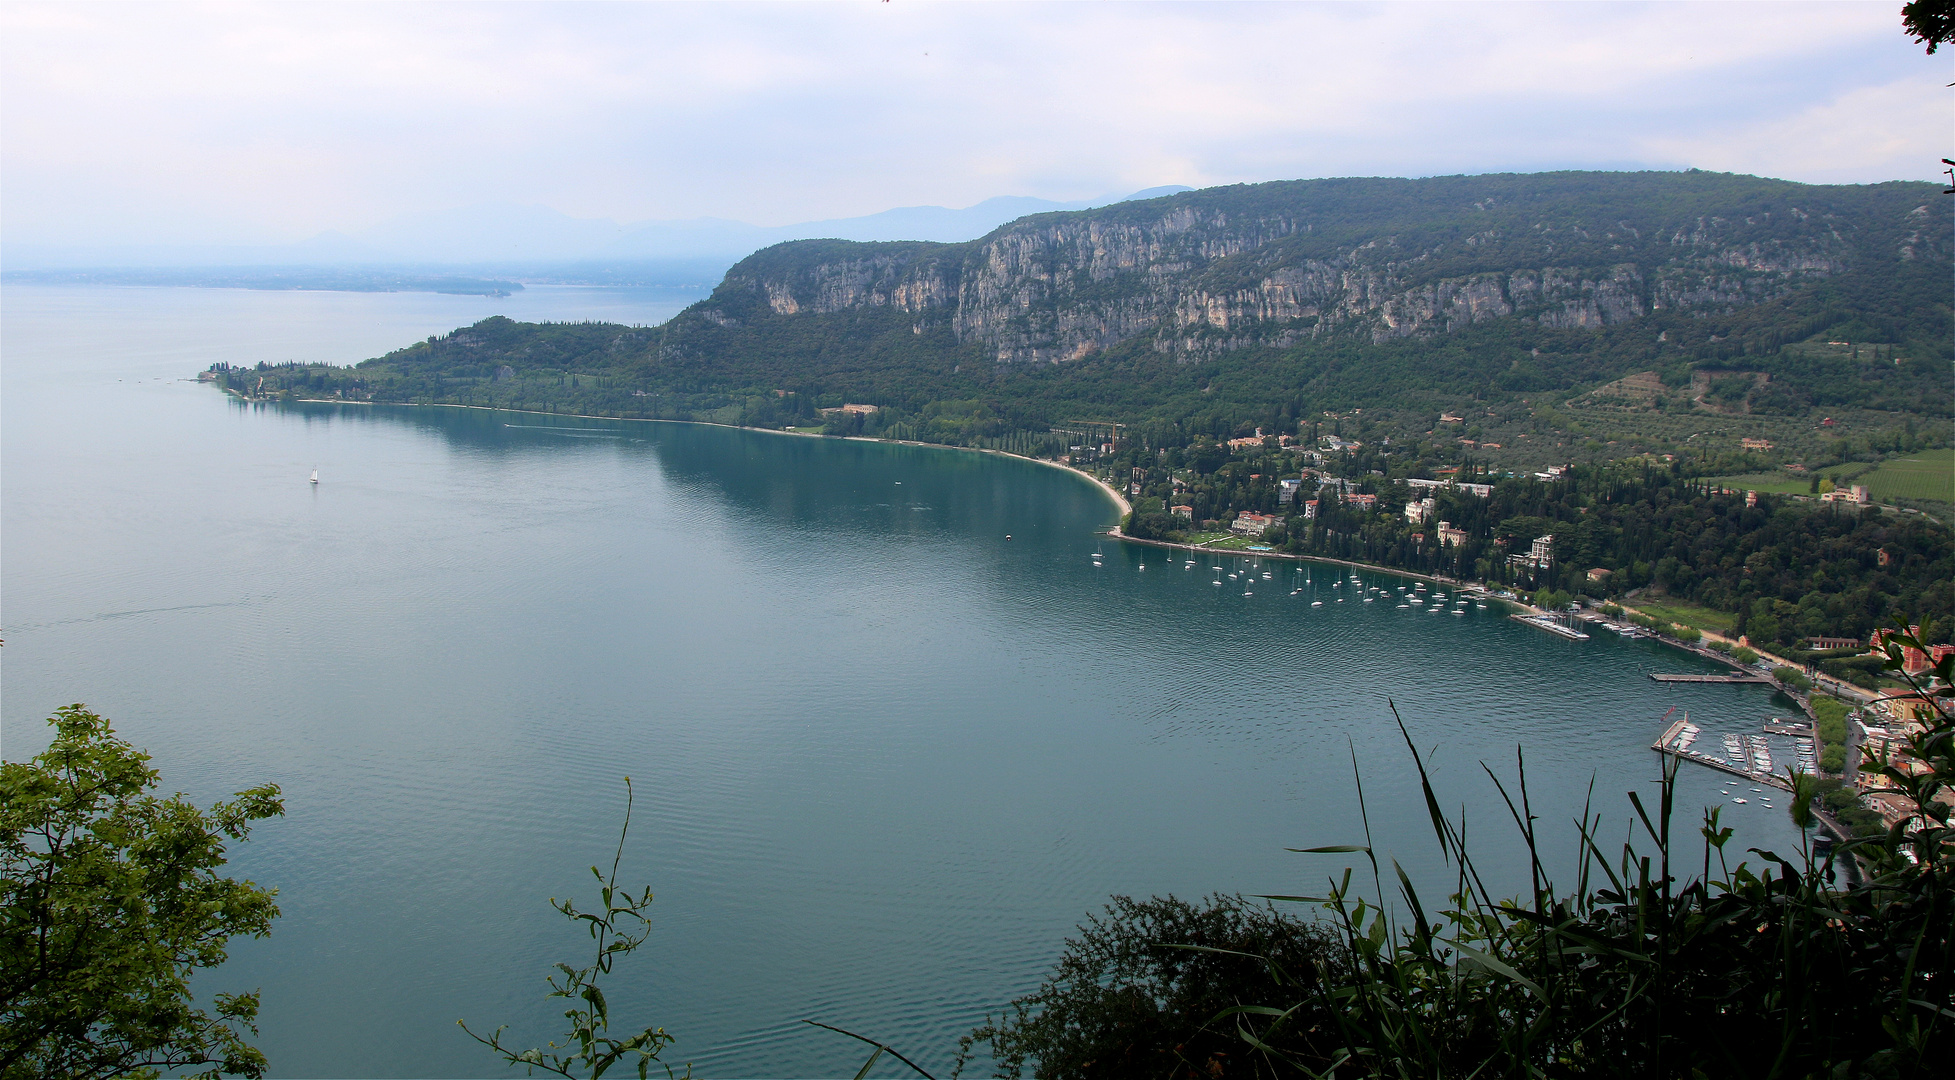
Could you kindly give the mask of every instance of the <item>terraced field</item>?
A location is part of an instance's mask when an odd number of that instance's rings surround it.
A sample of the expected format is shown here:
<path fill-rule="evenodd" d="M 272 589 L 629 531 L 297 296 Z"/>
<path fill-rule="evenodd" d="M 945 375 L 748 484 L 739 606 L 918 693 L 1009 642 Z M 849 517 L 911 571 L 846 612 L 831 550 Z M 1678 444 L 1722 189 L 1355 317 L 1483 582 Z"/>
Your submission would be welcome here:
<path fill-rule="evenodd" d="M 1955 449 L 1942 449 L 1917 453 L 1906 458 L 1889 460 L 1875 470 L 1860 477 L 1857 482 L 1868 485 L 1870 496 L 1877 500 L 1893 498 L 1955 502 Z"/>
<path fill-rule="evenodd" d="M 1841 484 L 1865 484 L 1874 502 L 1895 499 L 1955 503 L 1955 448 L 1921 451 L 1904 458 L 1891 459 L 1868 471 L 1863 464 L 1819 470 L 1825 476 L 1842 475 Z M 1811 478 L 1775 471 L 1714 478 L 1710 481 L 1727 487 L 1779 494 L 1807 494 L 1810 490 Z"/>

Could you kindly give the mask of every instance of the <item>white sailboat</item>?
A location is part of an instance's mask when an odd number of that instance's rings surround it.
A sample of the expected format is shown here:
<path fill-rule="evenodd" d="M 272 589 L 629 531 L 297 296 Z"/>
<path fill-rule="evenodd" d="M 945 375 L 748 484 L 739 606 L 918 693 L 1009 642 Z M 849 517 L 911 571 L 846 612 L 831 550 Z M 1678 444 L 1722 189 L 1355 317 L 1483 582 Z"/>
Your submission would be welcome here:
<path fill-rule="evenodd" d="M 319 474 L 317 468 L 312 470 L 309 480 L 310 484 L 317 485 L 319 482 Z"/>

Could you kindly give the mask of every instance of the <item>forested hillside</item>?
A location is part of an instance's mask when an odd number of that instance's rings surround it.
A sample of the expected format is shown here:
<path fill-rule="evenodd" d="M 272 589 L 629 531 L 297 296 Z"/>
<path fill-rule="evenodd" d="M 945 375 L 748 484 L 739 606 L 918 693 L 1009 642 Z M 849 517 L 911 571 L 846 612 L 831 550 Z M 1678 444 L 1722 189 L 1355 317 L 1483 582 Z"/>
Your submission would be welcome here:
<path fill-rule="evenodd" d="M 1300 181 L 1211 189 L 1094 210 L 1029 216 L 968 244 L 801 241 L 764 249 L 734 267 L 710 297 L 659 328 L 487 321 L 346 369 L 320 365 L 220 373 L 240 393 L 482 405 L 777 426 L 822 424 L 819 410 L 857 401 L 880 411 L 846 418 L 851 432 L 960 444 L 1050 445 L 1049 429 L 1080 421 L 1119 423 L 1162 447 L 1265 430 L 1291 432 L 1327 412 L 1362 410 L 1379 432 L 1426 433 L 1442 412 L 1478 409 L 1469 438 L 1484 461 L 1539 466 L 1580 445 L 1591 458 L 1657 451 L 1736 453 L 1743 437 L 1771 441 L 1783 461 L 1833 454 L 1837 440 L 1894 425 L 1902 413 L 1943 417 L 1950 411 L 1949 203 L 1930 185 L 1819 186 L 1692 172 Z"/>

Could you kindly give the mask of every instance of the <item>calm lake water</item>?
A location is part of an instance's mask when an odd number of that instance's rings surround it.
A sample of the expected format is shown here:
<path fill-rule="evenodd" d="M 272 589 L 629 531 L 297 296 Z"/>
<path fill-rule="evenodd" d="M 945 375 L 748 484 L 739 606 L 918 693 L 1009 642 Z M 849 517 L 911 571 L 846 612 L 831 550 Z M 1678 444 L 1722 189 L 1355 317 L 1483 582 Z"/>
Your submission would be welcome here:
<path fill-rule="evenodd" d="M 1361 841 L 1350 761 L 1356 752 L 1379 843 L 1442 896 L 1445 879 L 1389 703 L 1395 703 L 1449 805 L 1466 809 L 1495 878 L 1521 882 L 1509 825 L 1480 762 L 1508 777 L 1523 746 L 1536 810 L 1550 824 L 1577 816 L 1590 784 L 1621 835 L 1628 789 L 1652 790 L 1659 716 L 1687 708 L 1711 740 L 1792 708 L 1762 686 L 1663 687 L 1645 673 L 1713 668 L 1647 641 L 1567 641 L 1479 609 L 1458 617 L 1360 600 L 1342 571 L 1280 567 L 1253 588 L 1161 552 L 1101 540 L 1116 512 L 1093 486 L 1054 469 L 994 456 L 708 428 L 437 409 L 247 406 L 188 379 L 213 361 L 357 360 L 486 316 L 659 322 L 696 294 L 537 288 L 512 298 L 11 286 L 0 292 L 5 692 L 0 734 L 9 761 L 39 752 L 53 708 L 83 700 L 152 754 L 167 786 L 206 802 L 265 780 L 282 784 L 289 809 L 235 853 L 233 868 L 279 889 L 283 915 L 269 940 L 240 943 L 206 989 L 263 988 L 262 1046 L 277 1077 L 504 1076 L 455 1019 L 537 1041 L 556 1031 L 542 980 L 554 960 L 583 961 L 586 940 L 547 907 L 551 896 L 593 897 L 587 866 L 611 856 L 629 774 L 639 795 L 623 877 L 657 892 L 653 940 L 619 969 L 611 999 L 620 1026 L 656 1022 L 680 1037 L 672 1059 L 721 1078 L 853 1076 L 858 1044 L 797 1022 L 809 1017 L 883 1037 L 934 1071 L 947 1070 L 958 1034 L 1037 982 L 1071 929 L 1110 894 L 1311 891 L 1345 862 L 1283 849 Z M 1685 812 L 1721 803 L 1747 843 L 1790 851 L 1798 841 L 1782 812 L 1732 804 L 1713 774 L 1684 771 Z"/>

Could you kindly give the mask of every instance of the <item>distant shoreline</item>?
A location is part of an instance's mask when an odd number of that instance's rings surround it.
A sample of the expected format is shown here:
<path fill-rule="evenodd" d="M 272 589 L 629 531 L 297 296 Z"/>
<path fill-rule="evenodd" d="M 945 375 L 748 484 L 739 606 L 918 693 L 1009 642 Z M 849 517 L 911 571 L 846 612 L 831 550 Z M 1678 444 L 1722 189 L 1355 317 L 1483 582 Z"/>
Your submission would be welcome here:
<path fill-rule="evenodd" d="M 981 453 L 1002 456 L 1058 469 L 1091 483 L 1119 509 L 1122 519 L 1132 512 L 1132 504 L 1111 485 L 1085 471 L 1060 462 L 994 449 L 858 436 L 841 436 L 694 420 L 609 416 L 446 403 L 376 402 L 297 398 L 298 403 L 393 407 L 429 407 L 627 422 L 665 423 L 711 426 L 783 436 L 851 441 Z M 1397 568 L 1321 556 L 1299 555 L 1273 551 L 1261 552 L 1225 552 L 1232 555 L 1246 555 L 1343 566 L 1483 592 L 1493 599 L 1536 615 L 1546 613 L 1526 603 L 1493 596 L 1485 586 Z M 1117 523 L 1104 534 L 1127 543 L 1216 554 L 1225 553 L 1217 549 L 1135 537 L 1124 534 Z M 276 403 L 267 399 L 252 399 L 226 386 L 223 391 L 245 402 Z"/>

